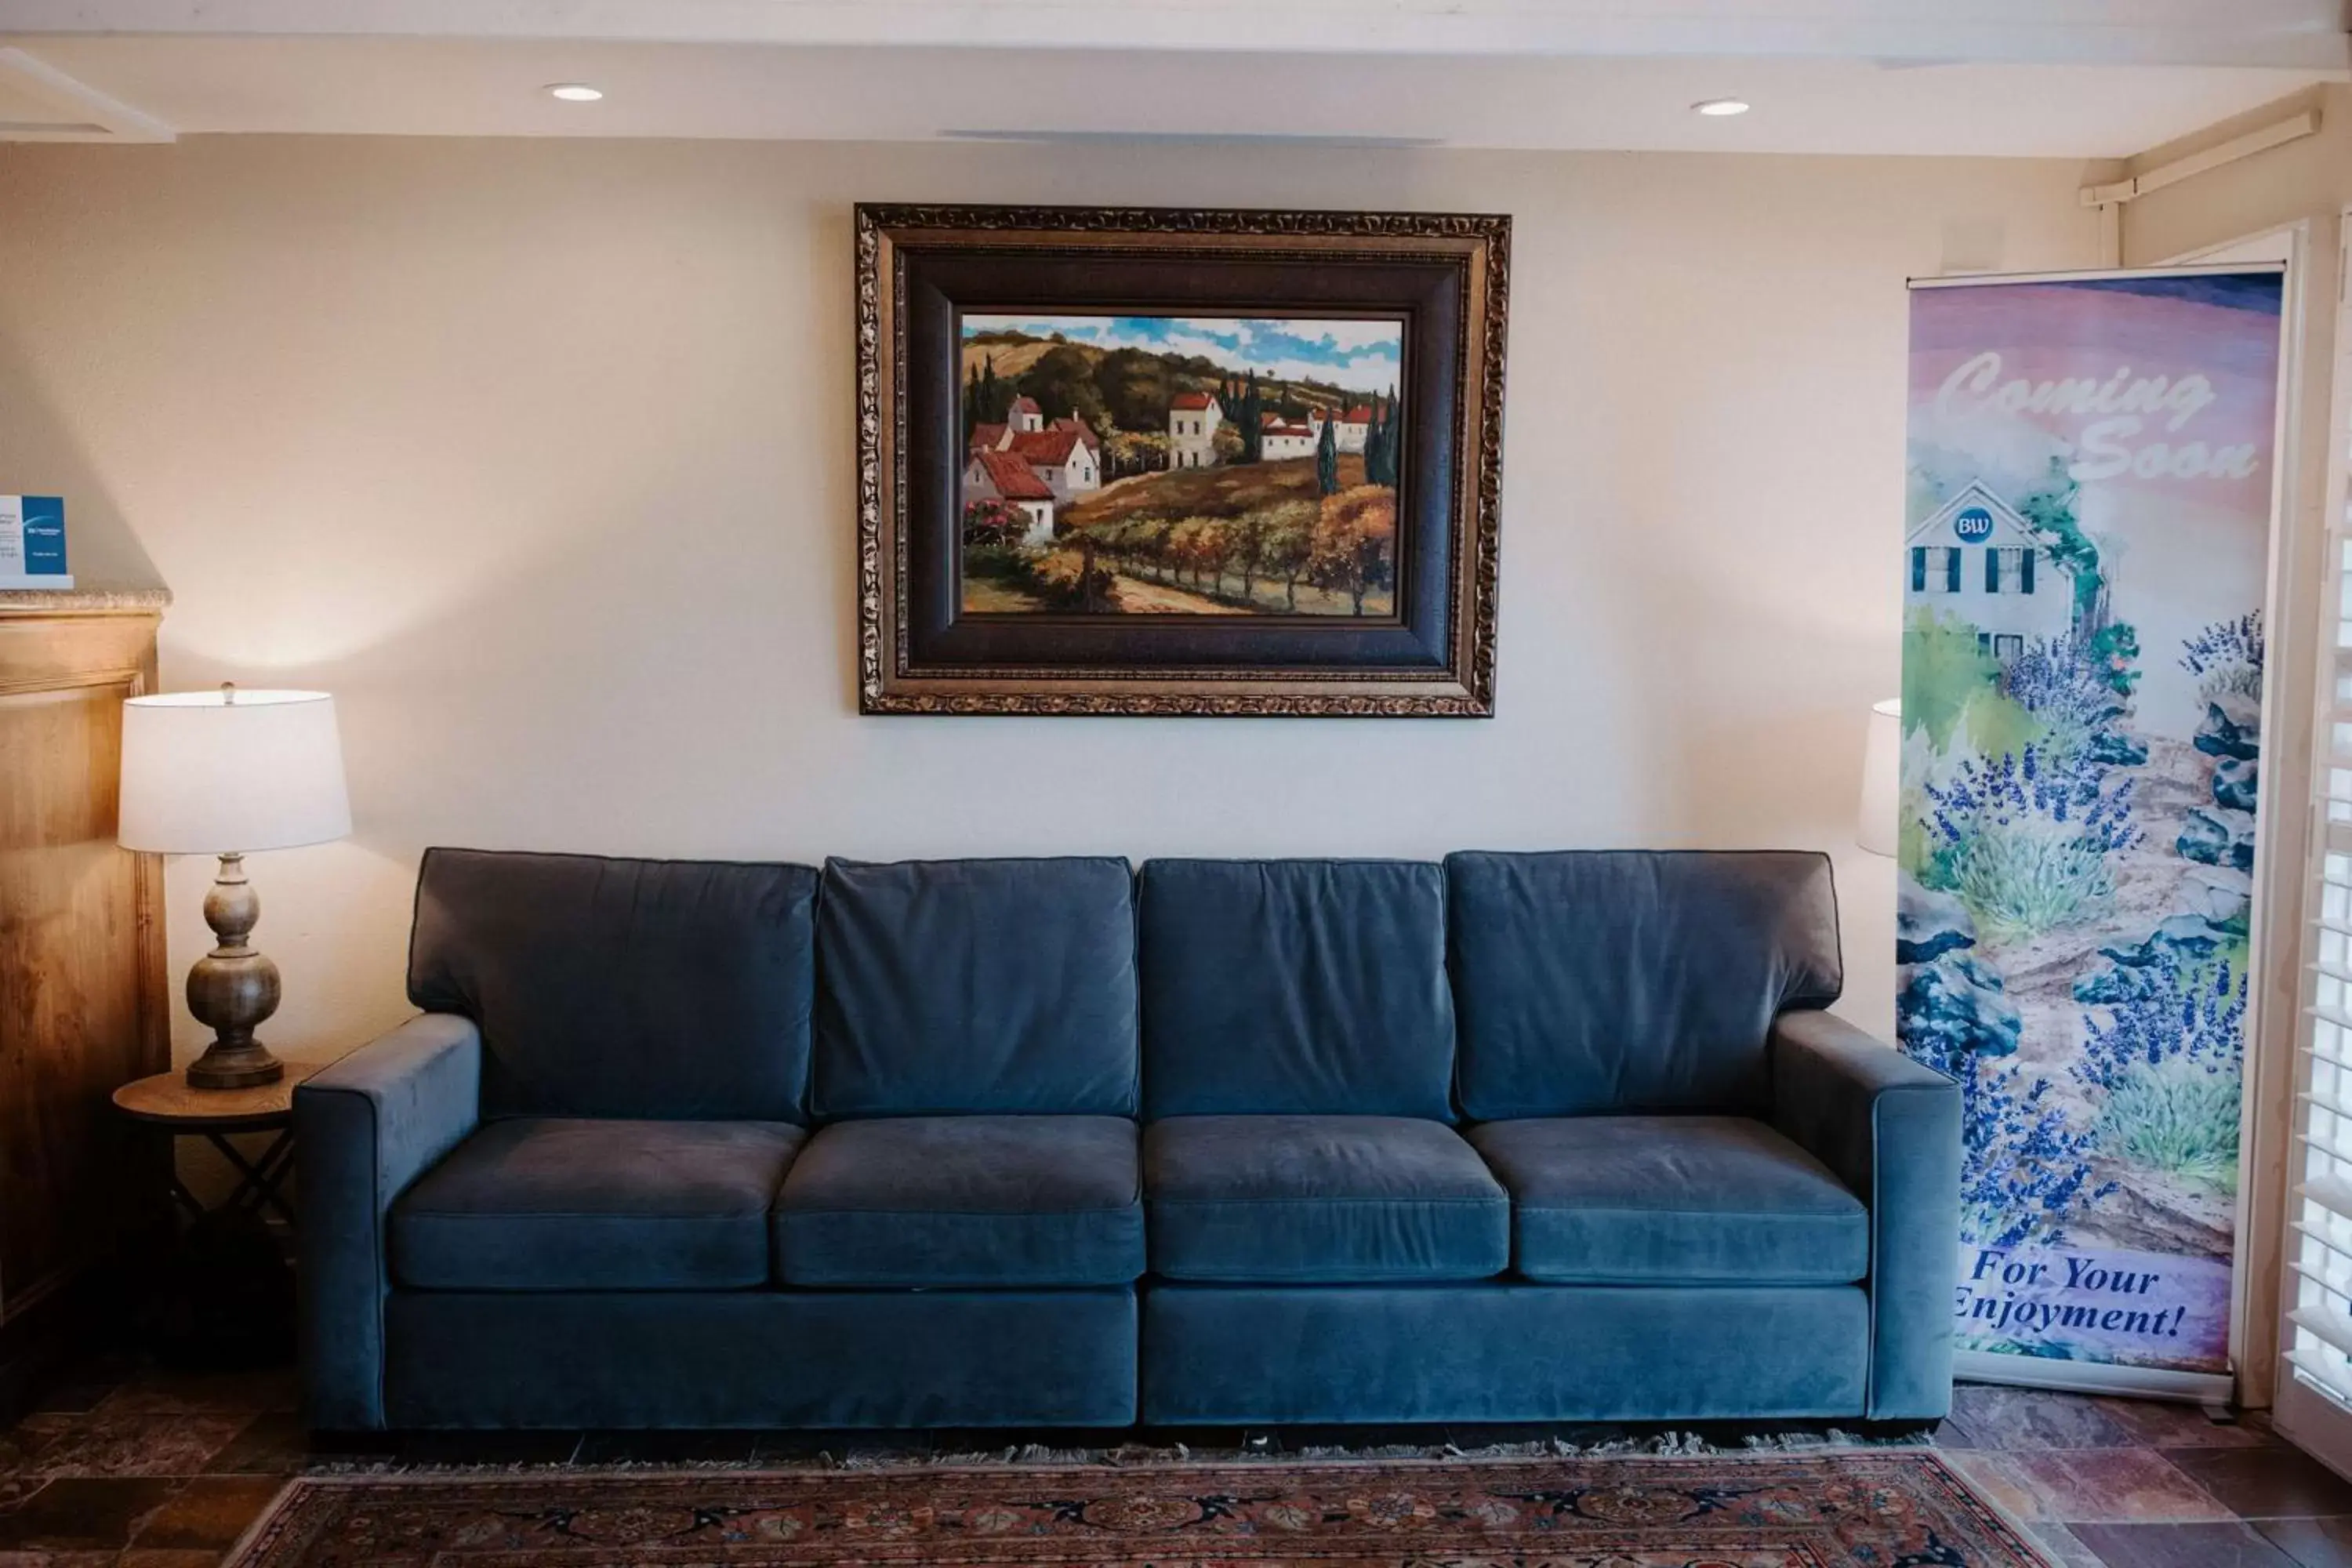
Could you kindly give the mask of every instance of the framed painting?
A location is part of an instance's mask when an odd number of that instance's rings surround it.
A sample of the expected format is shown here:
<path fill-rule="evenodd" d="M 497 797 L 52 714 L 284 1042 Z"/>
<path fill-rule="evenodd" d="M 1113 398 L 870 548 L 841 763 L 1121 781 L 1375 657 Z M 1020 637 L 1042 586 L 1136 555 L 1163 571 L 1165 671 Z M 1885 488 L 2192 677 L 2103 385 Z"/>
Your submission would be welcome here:
<path fill-rule="evenodd" d="M 1484 716 L 1493 713 L 1497 522 L 1509 218 L 1496 216 L 1206 210 L 860 205 L 856 215 L 858 351 L 860 707 L 866 713 Z"/>

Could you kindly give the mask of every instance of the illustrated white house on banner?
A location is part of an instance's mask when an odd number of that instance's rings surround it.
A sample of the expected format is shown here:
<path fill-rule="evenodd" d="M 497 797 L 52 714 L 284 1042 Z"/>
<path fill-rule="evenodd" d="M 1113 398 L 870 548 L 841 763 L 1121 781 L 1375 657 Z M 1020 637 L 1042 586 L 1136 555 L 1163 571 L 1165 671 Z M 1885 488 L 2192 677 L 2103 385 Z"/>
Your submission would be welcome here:
<path fill-rule="evenodd" d="M 1986 651 L 2005 661 L 2021 652 L 2027 638 L 2057 637 L 2069 631 L 2072 619 L 2072 584 L 2053 566 L 2023 516 L 1981 482 L 1973 480 L 1911 531 L 1906 540 L 1906 585 L 1915 601 L 1951 611 L 1976 626 Z"/>

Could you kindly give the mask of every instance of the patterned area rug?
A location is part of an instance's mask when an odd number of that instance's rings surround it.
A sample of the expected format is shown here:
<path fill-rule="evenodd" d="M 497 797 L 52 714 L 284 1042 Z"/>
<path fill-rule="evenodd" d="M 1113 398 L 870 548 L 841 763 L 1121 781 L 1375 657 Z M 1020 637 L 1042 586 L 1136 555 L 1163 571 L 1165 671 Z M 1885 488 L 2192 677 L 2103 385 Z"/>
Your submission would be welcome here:
<path fill-rule="evenodd" d="M 2045 1561 L 1928 1452 L 1866 1451 L 1759 1457 L 1593 1458 L 1485 1461 L 1287 1461 L 1105 1467 L 1013 1466 L 773 1471 L 453 1473 L 302 1478 L 293 1482 L 230 1560 L 235 1568 L 493 1568 L 516 1565 L 727 1564 L 755 1568 L 811 1564 L 1151 1565 L 1161 1568 L 2046 1568 Z"/>

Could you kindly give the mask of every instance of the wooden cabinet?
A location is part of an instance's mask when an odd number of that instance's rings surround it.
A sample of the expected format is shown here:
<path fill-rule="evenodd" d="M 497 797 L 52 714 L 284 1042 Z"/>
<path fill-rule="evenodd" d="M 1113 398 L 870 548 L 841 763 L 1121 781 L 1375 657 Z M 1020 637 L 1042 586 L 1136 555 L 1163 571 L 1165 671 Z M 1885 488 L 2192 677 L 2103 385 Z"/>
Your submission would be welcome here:
<path fill-rule="evenodd" d="M 148 1153 L 109 1107 L 114 1088 L 170 1065 L 161 858 L 122 851 L 114 844 L 122 700 L 156 689 L 155 637 L 164 595 L 0 592 L 0 1406 L 10 1405 L 76 1326 L 75 1287 L 110 1255 L 160 1182 Z"/>

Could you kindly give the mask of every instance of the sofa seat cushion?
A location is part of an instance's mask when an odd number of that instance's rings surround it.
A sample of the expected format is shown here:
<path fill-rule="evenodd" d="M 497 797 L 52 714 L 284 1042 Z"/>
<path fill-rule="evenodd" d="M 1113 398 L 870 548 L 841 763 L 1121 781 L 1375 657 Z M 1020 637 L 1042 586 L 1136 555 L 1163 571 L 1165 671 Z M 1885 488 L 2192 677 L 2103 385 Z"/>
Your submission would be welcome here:
<path fill-rule="evenodd" d="M 394 1277 L 405 1287 L 428 1289 L 556 1290 L 746 1289 L 764 1285 L 769 1272 L 768 1212 L 787 1169 L 808 1134 L 791 1123 L 519 1118 L 490 1122 L 464 1142 L 399 1198 L 391 1212 L 388 1247 Z"/>
<path fill-rule="evenodd" d="M 1074 1287 L 1129 1284 L 1144 1270 L 1143 1210 L 1139 1198 L 1137 1128 L 1124 1118 L 1085 1115 L 971 1115 L 877 1119 L 833 1123 L 816 1133 L 779 1194 L 773 1218 L 777 1278 L 785 1284 L 815 1287 Z"/>
<path fill-rule="evenodd" d="M 1821 1163 L 1763 1122 L 1741 1117 L 1671 1115 L 1537 1119 L 1484 1123 L 1466 1134 L 1512 1194 L 1515 1265 L 1519 1275 L 1538 1282 L 1591 1284 L 1828 1284 L 1858 1281 L 1868 1270 L 1869 1230 L 1865 1206 Z"/>
<path fill-rule="evenodd" d="M 1144 1135 L 1145 1189 L 1150 1220 L 1152 1271 L 1171 1279 L 1238 1283 L 1324 1283 L 1477 1279 L 1497 1275 L 1508 1266 L 1509 1205 L 1503 1189 L 1456 1131 L 1436 1121 L 1385 1116 L 1217 1115 L 1173 1117 L 1150 1123 Z"/>

